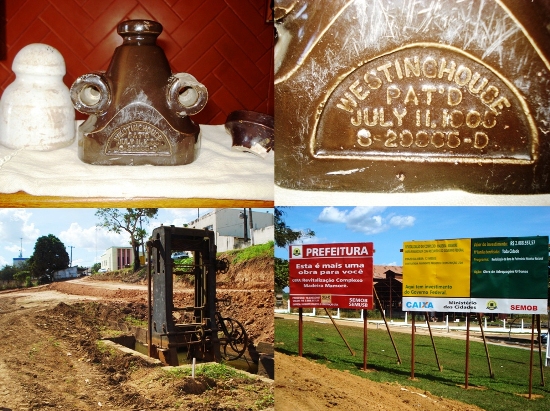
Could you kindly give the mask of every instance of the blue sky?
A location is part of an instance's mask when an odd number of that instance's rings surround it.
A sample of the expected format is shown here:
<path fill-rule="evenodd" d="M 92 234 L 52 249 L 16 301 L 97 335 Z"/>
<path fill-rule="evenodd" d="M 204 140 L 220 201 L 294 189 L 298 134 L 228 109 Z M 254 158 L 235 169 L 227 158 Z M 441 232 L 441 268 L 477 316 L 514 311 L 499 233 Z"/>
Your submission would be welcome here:
<path fill-rule="evenodd" d="M 285 224 L 296 230 L 312 229 L 316 234 L 314 238 L 306 239 L 304 243 L 374 242 L 374 265 L 402 265 L 402 258 L 400 250 L 404 241 L 488 237 L 514 237 L 544 235 L 550 235 L 550 207 L 514 207 L 499 206 L 495 207 L 283 207 Z M 288 250 L 277 248 L 274 253 L 278 257 L 288 259 Z"/>
<path fill-rule="evenodd" d="M 95 214 L 96 208 L 34 209 L 30 208 L 18 209 L 0 209 L 0 267 L 13 264 L 13 258 L 19 256 L 22 237 L 22 253 L 24 258 L 32 255 L 37 238 L 50 234 L 57 236 L 64 244 L 70 256 L 71 250 L 68 246 L 73 246 L 72 252 L 73 264 L 88 267 L 99 261 L 100 257 L 106 249 L 112 246 L 129 246 L 129 236 L 125 233 L 118 235 L 95 226 L 99 221 Z M 205 208 L 170 208 L 168 209 L 159 209 L 158 217 L 150 223 L 149 232 L 161 224 L 181 226 L 212 210 Z M 252 209 L 256 211 L 264 211 L 273 209 Z"/>

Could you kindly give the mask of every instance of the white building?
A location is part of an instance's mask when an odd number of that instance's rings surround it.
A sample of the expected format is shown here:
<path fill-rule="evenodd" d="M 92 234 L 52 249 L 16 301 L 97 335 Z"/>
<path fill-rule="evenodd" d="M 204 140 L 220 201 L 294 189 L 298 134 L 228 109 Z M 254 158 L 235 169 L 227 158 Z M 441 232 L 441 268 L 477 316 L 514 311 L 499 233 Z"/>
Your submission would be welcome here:
<path fill-rule="evenodd" d="M 105 269 L 107 271 L 113 271 L 121 269 L 133 265 L 134 255 L 132 247 L 119 247 L 113 246 L 106 250 L 104 254 L 100 257 L 101 269 Z M 140 251 L 140 257 L 144 254 Z"/>
<path fill-rule="evenodd" d="M 248 208 L 246 211 L 246 230 L 244 214 L 246 209 L 214 209 L 214 211 L 204 215 L 189 223 L 188 228 L 206 229 L 213 230 L 216 234 L 216 243 L 218 252 L 247 247 L 254 244 L 261 244 L 273 241 L 274 235 L 274 217 L 273 213 L 253 211 L 251 216 Z"/>
<path fill-rule="evenodd" d="M 65 269 L 54 272 L 53 277 L 54 281 L 58 281 L 63 279 L 76 278 L 78 277 L 78 268 L 79 267 L 75 266 L 74 267 L 70 267 Z"/>
<path fill-rule="evenodd" d="M 19 258 L 13 258 L 13 266 L 15 267 L 19 267 L 23 265 L 29 258 L 24 258 L 20 256 Z"/>

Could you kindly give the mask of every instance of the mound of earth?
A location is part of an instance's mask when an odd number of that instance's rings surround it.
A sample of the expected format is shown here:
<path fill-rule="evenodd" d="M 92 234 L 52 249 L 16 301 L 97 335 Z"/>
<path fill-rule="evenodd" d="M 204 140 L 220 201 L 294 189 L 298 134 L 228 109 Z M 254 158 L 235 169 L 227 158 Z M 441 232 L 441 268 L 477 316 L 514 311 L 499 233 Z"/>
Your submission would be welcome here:
<path fill-rule="evenodd" d="M 330 369 L 325 366 L 301 357 L 294 357 L 275 352 L 275 402 L 277 411 L 316 410 L 331 410 L 362 411 L 367 410 L 390 411 L 398 410 L 403 411 L 423 410 L 438 411 L 483 411 L 478 407 L 434 396 L 427 392 L 420 392 L 416 389 L 401 386 L 397 384 L 386 384 L 374 382 L 348 373 Z"/>
<path fill-rule="evenodd" d="M 0 327 L 3 331 L 3 339 L 0 345 L 0 409 L 19 410 L 41 410 L 54 409 L 87 411 L 100 409 L 123 410 L 225 410 L 273 410 L 273 387 L 271 383 L 249 377 L 237 375 L 227 378 L 197 377 L 194 381 L 189 377 L 167 373 L 162 367 L 154 366 L 142 359 L 113 349 L 98 341 L 102 335 L 109 332 L 109 324 L 139 312 L 141 303 L 120 301 L 75 301 L 98 297 L 68 295 L 43 288 L 9 293 L 0 293 Z"/>

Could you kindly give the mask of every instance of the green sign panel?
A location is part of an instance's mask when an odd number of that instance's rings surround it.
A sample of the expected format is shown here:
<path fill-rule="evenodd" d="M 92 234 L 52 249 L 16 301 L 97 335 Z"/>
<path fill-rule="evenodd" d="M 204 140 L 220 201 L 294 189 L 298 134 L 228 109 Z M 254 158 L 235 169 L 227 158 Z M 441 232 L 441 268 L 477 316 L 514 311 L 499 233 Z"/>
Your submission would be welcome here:
<path fill-rule="evenodd" d="M 511 238 L 492 238 L 472 239 L 472 255 L 471 298 L 478 298 L 547 299 L 547 287 L 538 287 L 534 285 L 547 284 L 548 278 L 548 237 L 533 237 Z"/>

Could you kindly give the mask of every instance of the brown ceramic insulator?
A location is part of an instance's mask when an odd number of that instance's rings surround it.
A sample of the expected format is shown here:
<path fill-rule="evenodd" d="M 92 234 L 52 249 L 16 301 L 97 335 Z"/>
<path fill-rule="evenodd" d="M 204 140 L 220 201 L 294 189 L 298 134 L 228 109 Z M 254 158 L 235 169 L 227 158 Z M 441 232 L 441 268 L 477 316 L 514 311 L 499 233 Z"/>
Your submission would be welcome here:
<path fill-rule="evenodd" d="M 550 2 L 546 0 L 519 2 L 511 0 L 480 1 L 430 0 L 337 0 L 322 3 L 310 0 L 281 0 L 275 13 L 278 36 L 275 52 L 275 108 L 277 147 L 275 179 L 280 186 L 294 189 L 375 192 L 413 192 L 457 189 L 477 193 L 506 194 L 550 193 Z"/>
<path fill-rule="evenodd" d="M 232 137 L 232 149 L 238 151 L 243 151 L 253 153 L 263 158 L 274 148 L 274 117 L 265 114 L 252 111 L 240 110 L 229 113 L 225 125 L 225 129 Z"/>
<path fill-rule="evenodd" d="M 162 30 L 162 24 L 147 20 L 129 20 L 119 24 L 116 31 L 123 37 L 123 44 L 116 48 L 108 70 L 104 73 L 89 73 L 78 78 L 71 87 L 71 96 L 76 110 L 91 115 L 80 128 L 79 157 L 84 162 L 99 165 L 178 165 L 191 163 L 197 158 L 200 147 L 200 128 L 188 117 L 202 110 L 207 100 L 207 89 L 187 73 L 173 74 L 163 50 L 155 43 Z"/>

